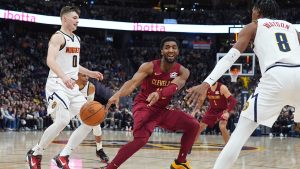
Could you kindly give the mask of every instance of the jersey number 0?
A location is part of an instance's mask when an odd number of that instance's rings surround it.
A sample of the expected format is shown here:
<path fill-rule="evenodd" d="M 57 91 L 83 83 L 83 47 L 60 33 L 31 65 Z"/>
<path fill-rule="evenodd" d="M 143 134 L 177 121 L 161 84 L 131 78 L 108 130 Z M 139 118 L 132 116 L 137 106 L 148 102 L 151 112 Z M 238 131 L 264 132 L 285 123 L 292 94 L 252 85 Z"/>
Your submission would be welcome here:
<path fill-rule="evenodd" d="M 77 55 L 74 55 L 73 58 L 72 66 L 75 67 L 77 67 Z"/>

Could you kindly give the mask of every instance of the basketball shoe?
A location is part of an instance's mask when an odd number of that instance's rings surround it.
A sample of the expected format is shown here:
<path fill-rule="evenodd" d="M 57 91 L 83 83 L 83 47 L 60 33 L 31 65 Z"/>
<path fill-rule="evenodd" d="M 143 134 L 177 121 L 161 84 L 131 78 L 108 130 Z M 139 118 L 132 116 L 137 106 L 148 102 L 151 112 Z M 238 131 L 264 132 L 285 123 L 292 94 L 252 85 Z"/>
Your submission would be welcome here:
<path fill-rule="evenodd" d="M 27 153 L 27 161 L 29 165 L 29 169 L 41 169 L 41 165 L 42 155 L 33 156 L 35 155 L 33 155 L 34 151 L 33 150 L 29 150 Z"/>
<path fill-rule="evenodd" d="M 187 161 L 183 163 L 180 163 L 176 161 L 178 160 L 174 160 L 171 165 L 170 168 L 171 169 L 192 169 L 192 168 L 189 163 L 188 161 Z"/>
<path fill-rule="evenodd" d="M 70 169 L 69 164 L 69 158 L 68 154 L 67 156 L 60 156 L 59 154 L 52 159 L 52 160 L 55 164 L 56 162 L 57 167 L 59 167 L 61 169 Z"/>
<path fill-rule="evenodd" d="M 104 151 L 103 149 L 104 148 L 100 149 L 97 151 L 96 149 L 96 156 L 100 158 L 102 162 L 103 162 L 107 163 L 109 160 L 109 158 Z"/>

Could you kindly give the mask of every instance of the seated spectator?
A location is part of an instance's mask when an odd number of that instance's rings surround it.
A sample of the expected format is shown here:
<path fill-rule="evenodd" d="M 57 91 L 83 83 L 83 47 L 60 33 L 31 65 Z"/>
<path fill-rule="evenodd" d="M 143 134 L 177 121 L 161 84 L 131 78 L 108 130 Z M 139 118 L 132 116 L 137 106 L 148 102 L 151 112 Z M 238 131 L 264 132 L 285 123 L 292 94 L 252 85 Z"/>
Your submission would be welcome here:
<path fill-rule="evenodd" d="M 131 130 L 133 127 L 133 118 L 131 114 L 128 109 L 125 109 L 123 116 L 122 125 L 122 129 L 125 129 L 127 131 L 131 131 Z"/>

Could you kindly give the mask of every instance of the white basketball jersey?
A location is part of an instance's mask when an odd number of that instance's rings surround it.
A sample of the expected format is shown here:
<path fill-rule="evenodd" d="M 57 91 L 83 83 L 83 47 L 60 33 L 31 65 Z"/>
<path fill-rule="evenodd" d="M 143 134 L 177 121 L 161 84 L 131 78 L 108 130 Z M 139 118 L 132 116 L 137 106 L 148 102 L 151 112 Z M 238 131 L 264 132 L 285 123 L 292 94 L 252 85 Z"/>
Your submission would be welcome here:
<path fill-rule="evenodd" d="M 296 30 L 292 24 L 288 22 L 281 20 L 274 20 L 263 18 L 265 19 L 258 19 L 258 23 L 256 35 L 254 42 L 254 51 L 257 56 L 259 60 L 260 68 L 263 74 L 267 68 L 274 63 L 279 62 L 285 59 L 294 55 L 296 50 L 299 46 L 298 36 Z"/>
<path fill-rule="evenodd" d="M 57 31 L 57 33 L 59 33 L 63 35 L 65 40 L 65 45 L 59 52 L 57 58 L 56 56 L 56 61 L 59 66 L 65 74 L 69 75 L 71 79 L 77 80 L 78 78 L 79 67 L 80 51 L 80 41 L 78 37 L 74 34 L 73 33 L 73 37 L 71 37 L 68 35 L 60 31 Z M 50 69 L 48 77 L 59 77 Z"/>
<path fill-rule="evenodd" d="M 80 89 L 80 91 L 83 95 L 83 96 L 87 98 L 88 94 L 88 91 L 90 82 L 88 81 L 86 85 L 85 84 L 84 88 Z"/>

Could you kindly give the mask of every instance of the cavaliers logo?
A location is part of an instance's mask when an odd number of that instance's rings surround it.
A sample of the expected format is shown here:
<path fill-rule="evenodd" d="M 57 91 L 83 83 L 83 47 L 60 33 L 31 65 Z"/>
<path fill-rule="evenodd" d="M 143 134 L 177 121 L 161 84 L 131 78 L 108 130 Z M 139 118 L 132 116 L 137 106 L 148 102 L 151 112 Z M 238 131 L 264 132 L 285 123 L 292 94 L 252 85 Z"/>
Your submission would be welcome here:
<path fill-rule="evenodd" d="M 245 111 L 249 106 L 249 102 L 247 101 L 244 105 L 242 111 Z"/>
<path fill-rule="evenodd" d="M 170 74 L 170 78 L 174 78 L 178 76 L 178 73 L 177 72 L 173 72 L 171 73 Z"/>
<path fill-rule="evenodd" d="M 54 109 L 56 107 L 57 103 L 55 100 L 52 104 L 51 108 Z"/>

